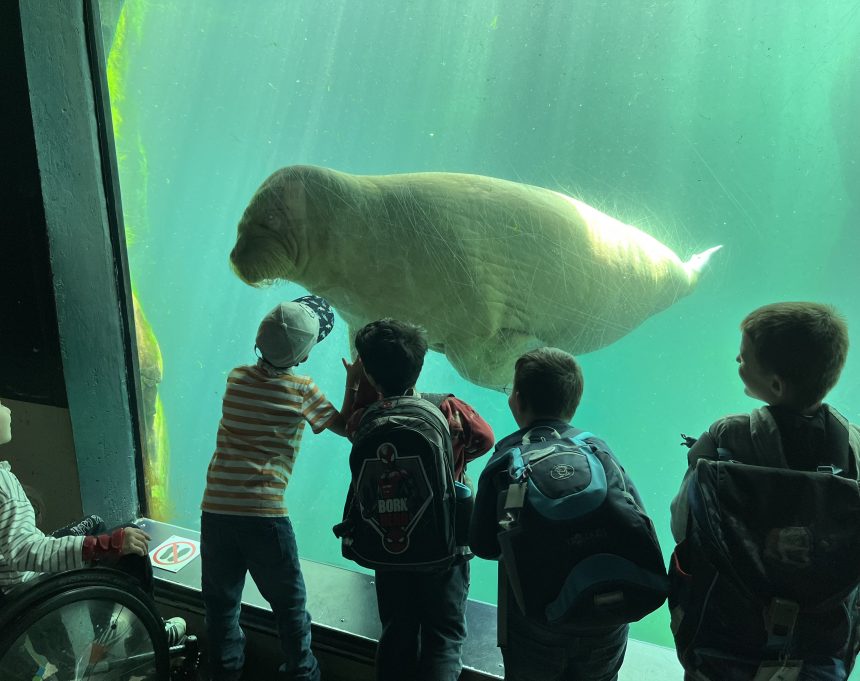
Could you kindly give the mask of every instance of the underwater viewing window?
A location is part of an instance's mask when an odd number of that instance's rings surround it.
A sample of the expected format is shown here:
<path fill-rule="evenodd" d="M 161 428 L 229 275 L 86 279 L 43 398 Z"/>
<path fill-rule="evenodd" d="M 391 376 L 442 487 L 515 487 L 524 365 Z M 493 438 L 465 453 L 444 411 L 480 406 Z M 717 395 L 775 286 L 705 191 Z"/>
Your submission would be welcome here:
<path fill-rule="evenodd" d="M 645 3 L 568 2 L 273 0 L 103 0 L 99 1 L 134 304 L 146 436 L 144 462 L 150 516 L 199 530 L 201 502 L 227 375 L 234 366 L 253 363 L 256 325 L 275 304 L 310 293 L 329 298 L 336 311 L 334 329 L 300 367 L 339 408 L 351 328 L 381 316 L 407 317 L 426 326 L 432 343 L 417 387 L 428 392 L 452 392 L 478 410 L 500 438 L 517 429 L 504 395 L 518 353 L 540 344 L 556 345 L 578 356 L 586 387 L 573 423 L 605 439 L 635 482 L 668 556 L 673 547 L 668 508 L 687 467 L 679 433 L 699 434 L 721 415 L 754 409 L 736 373 L 740 321 L 753 307 L 787 299 L 832 303 L 847 317 L 853 338 L 860 332 L 860 138 L 855 131 L 860 99 L 860 7 L 847 0 L 826 3 L 668 0 Z M 331 529 L 341 518 L 349 477 L 347 441 L 329 432 L 315 435 L 306 427 L 286 498 L 302 558 L 358 569 L 343 558 Z M 235 273 L 229 261 L 245 209 L 266 177 L 286 166 L 307 166 L 323 196 L 297 203 L 286 180 L 271 210 L 293 210 L 303 228 L 279 233 L 288 218 L 250 213 L 247 258 Z M 828 398 L 852 422 L 860 421 L 860 351 L 853 349 L 839 383 Z M 672 646 L 666 606 L 630 629 L 635 639 Z M 472 563 L 471 598 L 496 602 L 496 565 L 476 558 Z M 556 224 L 572 210 L 581 218 L 575 239 Z M 467 474 L 476 481 L 487 458 L 469 463 Z M 445 173 L 410 180 L 405 173 Z"/>

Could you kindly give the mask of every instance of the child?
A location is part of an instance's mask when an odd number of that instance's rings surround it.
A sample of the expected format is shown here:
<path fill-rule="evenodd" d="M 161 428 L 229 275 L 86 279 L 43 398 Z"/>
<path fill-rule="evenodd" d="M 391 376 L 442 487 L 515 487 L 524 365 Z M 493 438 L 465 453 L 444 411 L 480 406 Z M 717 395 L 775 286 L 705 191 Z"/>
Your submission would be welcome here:
<path fill-rule="evenodd" d="M 247 570 L 270 605 L 276 619 L 284 661 L 280 670 L 283 677 L 297 681 L 318 681 L 321 673 L 310 647 L 311 627 L 295 538 L 283 498 L 297 457 L 305 420 L 316 434 L 326 429 L 345 436 L 345 418 L 350 413 L 353 391 L 346 389 L 341 413 L 325 397 L 310 377 L 294 373 L 292 368 L 306 360 L 312 348 L 330 332 L 335 316 L 325 299 L 309 295 L 278 306 L 263 318 L 257 333 L 256 348 L 261 355 L 256 365 L 240 366 L 230 372 L 223 401 L 223 413 L 218 429 L 216 450 L 209 465 L 201 520 L 202 586 L 212 679 L 240 679 L 244 661 L 244 634 L 239 625 L 241 597 Z M 361 369 L 344 361 L 348 387 L 357 383 Z"/>
<path fill-rule="evenodd" d="M 609 681 L 615 679 L 625 656 L 628 625 L 586 631 L 569 625 L 550 626 L 526 617 L 519 608 L 500 561 L 500 588 L 499 626 L 506 681 L 533 679 L 576 679 L 580 681 Z M 486 469 L 493 470 L 498 459 L 508 455 L 509 448 L 523 442 L 523 438 L 531 429 L 544 428 L 564 434 L 581 400 L 584 385 L 581 369 L 574 357 L 557 348 L 540 348 L 524 354 L 517 360 L 508 405 L 520 430 L 499 441 Z M 504 492 L 498 475 L 482 475 L 479 481 L 470 536 L 470 545 L 475 554 L 486 559 L 499 559 L 501 551 L 498 539 L 500 494 Z M 591 435 L 587 441 L 612 455 L 606 443 Z M 642 505 L 635 489 L 624 472 L 626 487 L 638 504 Z M 519 574 L 520 580 L 528 580 L 530 576 Z"/>
<path fill-rule="evenodd" d="M 7 593 L 43 573 L 58 573 L 93 565 L 103 565 L 125 572 L 135 579 L 148 594 L 152 596 L 152 569 L 148 555 L 149 535 L 135 526 L 121 527 L 105 533 L 101 518 L 92 515 L 47 536 L 36 527 L 34 509 L 17 477 L 12 472 L 9 462 L 0 460 L 0 608 Z M 75 659 L 68 654 L 71 647 L 68 636 L 81 634 L 49 624 L 33 630 L 23 644 L 9 650 L 4 662 L 15 679 L 20 671 L 22 678 L 40 678 L 49 662 L 39 653 L 51 650 L 50 668 L 64 678 L 71 678 L 75 673 Z M 121 641 L 128 632 L 124 627 L 113 633 L 110 621 L 99 621 L 93 620 L 97 638 L 91 644 L 105 649 Z M 163 622 L 169 646 L 180 643 L 185 634 L 186 624 L 182 618 L 175 617 Z M 0 402 L 0 445 L 11 442 L 11 410 Z"/>
<path fill-rule="evenodd" d="M 456 681 L 462 669 L 461 652 L 466 635 L 465 609 L 469 583 L 469 563 L 465 557 L 449 568 L 427 573 L 404 571 L 376 571 L 375 580 L 382 631 L 378 645 L 376 677 L 379 681 L 399 681 L 416 678 L 438 681 Z M 415 386 L 428 348 L 424 330 L 414 325 L 391 319 L 385 319 L 367 324 L 356 334 L 355 345 L 367 379 L 381 397 L 408 395 L 421 396 Z M 438 407 L 448 422 L 453 443 L 455 481 L 463 481 L 466 463 L 486 452 L 492 447 L 494 437 L 491 428 L 470 406 L 453 396 L 447 396 Z M 348 425 L 349 436 L 353 437 L 360 424 L 363 410 L 356 409 Z"/>
<path fill-rule="evenodd" d="M 110 533 L 84 536 L 84 532 L 66 533 L 57 538 L 44 535 L 35 525 L 35 512 L 22 487 L 7 461 L 0 461 L 0 599 L 6 591 L 43 573 L 63 572 L 95 563 L 115 564 L 124 556 L 134 555 L 147 557 L 149 536 L 138 527 L 118 527 Z M 8 443 L 12 438 L 10 409 L 0 402 L 0 445 Z M 84 521 L 80 524 L 90 529 L 90 525 Z"/>
<path fill-rule="evenodd" d="M 707 575 L 690 567 L 703 553 L 685 541 L 695 526 L 689 524 L 688 487 L 702 485 L 697 464 L 701 461 L 729 461 L 753 465 L 737 469 L 757 476 L 759 492 L 753 500 L 739 490 L 736 496 L 743 510 L 737 515 L 719 513 L 721 521 L 742 529 L 751 521 L 765 523 L 770 527 L 763 569 L 768 572 L 772 560 L 788 559 L 788 571 L 778 564 L 781 578 L 791 578 L 792 571 L 806 570 L 820 558 L 806 548 L 806 538 L 826 532 L 826 523 L 841 509 L 823 505 L 834 496 L 822 493 L 807 499 L 809 503 L 799 507 L 796 499 L 786 498 L 787 483 L 808 477 L 812 484 L 838 482 L 822 476 L 801 476 L 784 471 L 837 473 L 855 479 L 860 443 L 860 429 L 822 401 L 838 380 L 847 356 L 848 338 L 846 322 L 833 307 L 816 303 L 789 302 L 766 305 L 753 311 L 742 321 L 738 372 L 747 395 L 769 405 L 750 413 L 719 418 L 692 446 L 688 454 L 689 469 L 671 506 L 671 527 L 678 545 L 674 560 L 675 572 L 690 581 L 690 593 L 699 593 Z M 769 614 L 727 622 L 714 614 L 745 606 L 714 580 L 712 596 L 702 615 L 704 626 L 695 626 L 697 642 L 682 647 L 678 626 L 686 627 L 683 612 L 695 610 L 689 601 L 678 608 L 680 592 L 674 597 L 673 624 L 680 656 L 690 678 L 712 679 L 768 678 L 780 665 L 768 669 L 768 653 L 757 645 L 769 639 L 764 630 Z M 815 641 L 803 654 L 802 674 L 798 676 L 799 664 L 787 678 L 816 679 L 846 679 L 855 653 L 844 629 L 829 627 L 842 621 L 823 609 L 824 619 L 812 622 L 789 612 L 795 642 L 805 646 L 812 637 Z M 728 494 L 731 470 L 725 469 L 719 494 Z M 770 525 L 771 514 L 777 523 L 790 514 L 787 528 Z M 800 579 L 811 588 L 816 580 L 806 577 Z M 696 533 L 696 547 L 708 540 Z M 761 614 L 761 605 L 755 604 L 750 611 Z M 732 502 L 732 495 L 719 497 L 721 501 Z M 754 538 L 748 549 L 755 550 Z M 780 650 L 774 657 L 785 657 Z"/>

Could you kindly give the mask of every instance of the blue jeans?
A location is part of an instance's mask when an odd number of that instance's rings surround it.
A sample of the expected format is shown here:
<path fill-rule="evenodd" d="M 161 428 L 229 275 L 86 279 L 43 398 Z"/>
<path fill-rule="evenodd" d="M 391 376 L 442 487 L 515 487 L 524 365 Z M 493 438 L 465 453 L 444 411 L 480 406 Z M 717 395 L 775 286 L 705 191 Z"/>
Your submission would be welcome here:
<path fill-rule="evenodd" d="M 626 650 L 628 631 L 628 625 L 606 632 L 587 633 L 566 631 L 559 627 L 544 627 L 526 620 L 510 595 L 507 615 L 508 629 L 508 644 L 502 651 L 505 669 L 505 681 L 615 681 L 622 664 Z"/>
<path fill-rule="evenodd" d="M 281 667 L 284 677 L 297 681 L 320 681 L 319 665 L 311 650 L 311 618 L 306 609 L 306 592 L 299 561 L 295 537 L 290 520 L 285 517 L 273 518 L 225 515 L 203 512 L 201 525 L 202 593 L 206 613 L 205 618 L 213 680 L 237 679 L 243 667 L 245 636 L 239 624 L 240 607 L 246 572 L 250 573 L 261 593 L 271 606 L 278 629 L 281 647 L 285 660 Z"/>
<path fill-rule="evenodd" d="M 378 681 L 456 681 L 462 669 L 461 652 L 466 636 L 465 610 L 468 593 L 470 572 L 468 562 L 464 562 L 442 571 L 429 573 L 411 572 L 377 572 L 375 578 L 379 614 L 382 626 L 376 660 L 376 677 Z"/>

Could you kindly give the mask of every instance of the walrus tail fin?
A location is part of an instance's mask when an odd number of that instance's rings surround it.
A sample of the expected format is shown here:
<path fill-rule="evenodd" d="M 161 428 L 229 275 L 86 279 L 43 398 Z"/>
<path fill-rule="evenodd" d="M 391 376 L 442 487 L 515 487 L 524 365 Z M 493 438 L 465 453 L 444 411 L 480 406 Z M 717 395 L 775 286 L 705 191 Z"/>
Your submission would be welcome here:
<path fill-rule="evenodd" d="M 694 255 L 686 262 L 683 265 L 688 277 L 690 285 L 695 285 L 702 271 L 708 263 L 711 255 L 722 248 L 722 244 L 708 249 L 700 253 Z"/>

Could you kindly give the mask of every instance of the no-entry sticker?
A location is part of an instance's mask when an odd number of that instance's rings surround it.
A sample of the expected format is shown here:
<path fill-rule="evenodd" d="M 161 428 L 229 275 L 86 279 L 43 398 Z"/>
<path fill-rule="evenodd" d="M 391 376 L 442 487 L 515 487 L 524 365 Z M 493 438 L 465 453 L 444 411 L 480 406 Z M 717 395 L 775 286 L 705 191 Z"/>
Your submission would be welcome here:
<path fill-rule="evenodd" d="M 198 541 L 173 535 L 149 552 L 151 564 L 155 567 L 173 572 L 178 572 L 200 554 L 200 546 Z"/>

